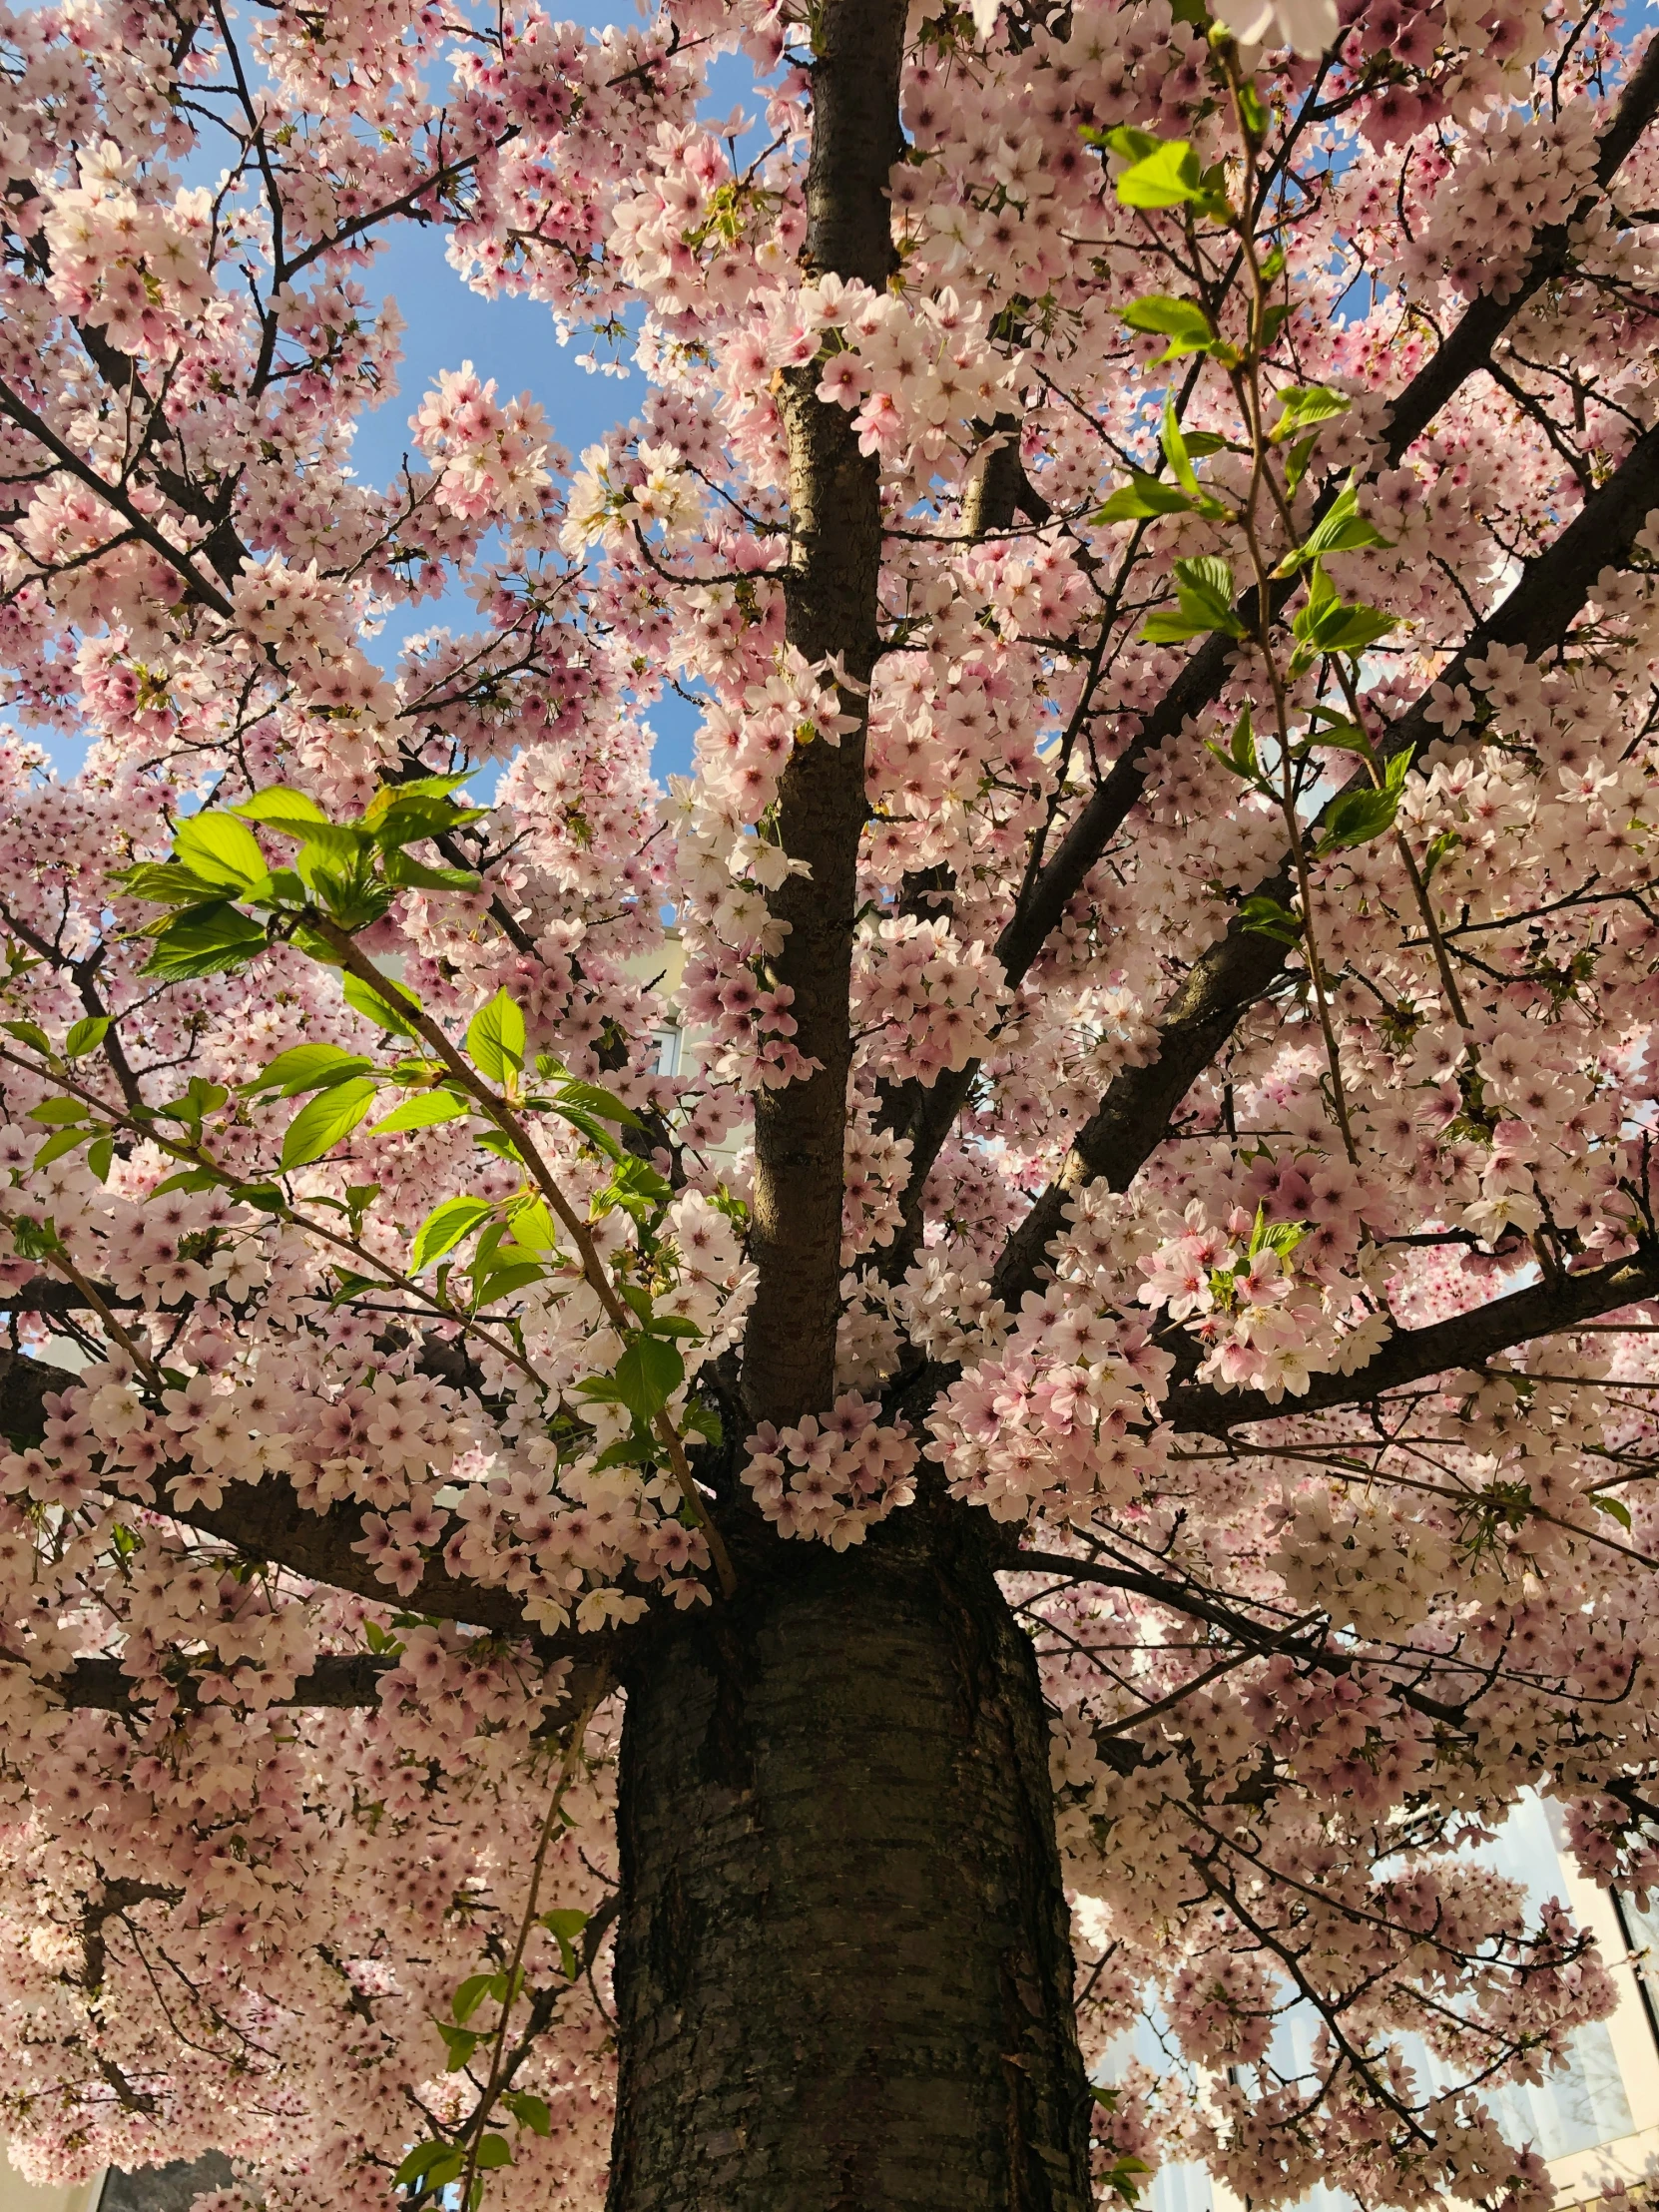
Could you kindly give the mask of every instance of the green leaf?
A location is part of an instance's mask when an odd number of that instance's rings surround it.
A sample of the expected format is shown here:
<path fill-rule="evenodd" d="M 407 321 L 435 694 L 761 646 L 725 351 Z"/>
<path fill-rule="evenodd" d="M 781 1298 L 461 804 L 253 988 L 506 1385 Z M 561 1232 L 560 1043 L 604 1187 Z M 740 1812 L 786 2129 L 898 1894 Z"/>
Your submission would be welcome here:
<path fill-rule="evenodd" d="M 384 864 L 385 881 L 400 887 L 450 889 L 468 891 L 478 889 L 480 879 L 475 872 L 453 867 L 432 867 L 416 861 L 403 852 L 395 850 L 387 855 Z"/>
<path fill-rule="evenodd" d="M 528 2091 L 515 2091 L 504 2093 L 500 2101 L 518 2124 L 541 2136 L 549 2136 L 551 2132 L 551 2115 L 548 2103 L 540 2096 Z"/>
<path fill-rule="evenodd" d="M 114 1156 L 114 1139 L 107 1136 L 96 1139 L 89 1148 L 87 1158 L 88 1167 L 100 1183 L 107 1182 Z"/>
<path fill-rule="evenodd" d="M 463 1196 L 442 1202 L 429 1214 L 415 1237 L 411 1258 L 411 1272 L 417 1273 L 458 1244 L 478 1224 L 491 1216 L 494 1210 L 490 1201 Z"/>
<path fill-rule="evenodd" d="M 465 2168 L 464 2154 L 456 2145 L 442 2141 L 428 2141 L 418 2144 L 405 2155 L 393 2178 L 394 2187 L 437 2189 L 460 2177 Z"/>
<path fill-rule="evenodd" d="M 498 2134 L 485 2133 L 478 2143 L 475 2161 L 479 2170 L 493 2170 L 513 2164 L 512 2152 L 505 2138 Z"/>
<path fill-rule="evenodd" d="M 25 1020 L 6 1020 L 0 1027 L 45 1056 L 55 1058 L 56 1054 L 45 1032 L 35 1023 Z"/>
<path fill-rule="evenodd" d="M 284 1134 L 280 1154 L 280 1169 L 284 1172 L 314 1162 L 324 1156 L 367 1115 L 378 1090 L 374 1080 L 358 1076 L 333 1085 L 318 1094 L 296 1114 Z"/>
<path fill-rule="evenodd" d="M 1231 620 L 1234 589 L 1231 566 L 1224 558 L 1212 555 L 1176 561 L 1174 571 L 1179 586 L 1197 602 L 1205 603 L 1226 619 Z"/>
<path fill-rule="evenodd" d="M 1174 570 L 1177 587 L 1179 612 L 1150 615 L 1142 634 L 1150 642 L 1165 643 L 1215 631 L 1234 637 L 1244 636 L 1244 626 L 1233 611 L 1233 582 L 1230 564 L 1215 555 L 1176 561 Z"/>
<path fill-rule="evenodd" d="M 601 1216 L 619 1206 L 638 1221 L 644 1222 L 655 1209 L 667 1203 L 673 1194 L 670 1186 L 650 1164 L 630 1155 L 618 1157 L 611 1181 L 593 1200 L 596 1216 Z"/>
<path fill-rule="evenodd" d="M 1431 879 L 1434 873 L 1460 842 L 1459 833 L 1453 830 L 1445 830 L 1435 834 L 1427 846 L 1421 868 L 1421 873 L 1425 886 Z"/>
<path fill-rule="evenodd" d="M 328 817 L 311 797 L 291 787 L 276 785 L 258 792 L 231 812 L 245 819 L 262 823 L 276 820 L 287 820 L 311 825 L 327 823 Z"/>
<path fill-rule="evenodd" d="M 1613 1518 L 1628 1531 L 1633 1527 L 1631 1511 L 1625 1502 L 1609 1494 L 1597 1492 L 1592 1494 L 1591 1502 L 1597 1510 Z"/>
<path fill-rule="evenodd" d="M 1140 634 L 1142 641 L 1157 644 L 1170 644 L 1183 642 L 1196 636 L 1208 634 L 1211 626 L 1203 621 L 1191 620 L 1179 613 L 1169 612 L 1149 615 Z"/>
<path fill-rule="evenodd" d="M 258 1076 L 238 1088 L 248 1095 L 276 1089 L 288 1097 L 330 1085 L 367 1071 L 373 1065 L 370 1060 L 331 1044 L 319 1042 L 299 1045 L 280 1052 Z"/>
<path fill-rule="evenodd" d="M 614 1378 L 621 1402 L 643 1423 L 649 1424 L 666 1406 L 674 1390 L 685 1381 L 684 1361 L 674 1345 L 659 1337 L 640 1335 L 632 1339 L 616 1366 Z"/>
<path fill-rule="evenodd" d="M 224 813 L 206 812 L 185 819 L 176 826 L 174 844 L 176 858 L 201 880 L 242 892 L 265 883 L 269 870 L 256 836 L 243 823 Z"/>
<path fill-rule="evenodd" d="M 417 839 L 439 836 L 482 818 L 488 810 L 458 806 L 441 793 L 411 786 L 389 787 L 377 794 L 360 819 L 360 828 L 371 833 L 382 850 L 391 852 Z"/>
<path fill-rule="evenodd" d="M 1298 944 L 1302 939 L 1302 926 L 1298 917 L 1277 900 L 1266 894 L 1256 893 L 1245 899 L 1238 909 L 1241 925 L 1247 932 L 1269 936 L 1287 944 Z"/>
<path fill-rule="evenodd" d="M 1224 751 L 1213 743 L 1206 741 L 1206 749 L 1234 774 L 1253 785 L 1260 785 L 1263 780 L 1248 705 L 1241 709 L 1233 734 L 1229 750 Z"/>
<path fill-rule="evenodd" d="M 721 1416 L 716 1408 L 700 1399 L 693 1398 L 686 1407 L 683 1417 L 683 1428 L 697 1432 L 717 1447 L 723 1440 L 724 1430 Z"/>
<path fill-rule="evenodd" d="M 1200 303 L 1171 295 L 1150 295 L 1118 309 L 1120 316 L 1134 329 L 1168 335 L 1172 341 L 1154 365 L 1160 366 L 1191 353 L 1215 350 L 1221 346 Z"/>
<path fill-rule="evenodd" d="M 573 1108 L 637 1130 L 644 1126 L 637 1114 L 611 1091 L 596 1083 L 574 1080 L 560 1086 L 556 1097 L 561 1108 Z"/>
<path fill-rule="evenodd" d="M 1393 826 L 1398 802 L 1398 791 L 1385 788 L 1348 793 L 1334 803 L 1326 819 L 1326 828 L 1315 848 L 1318 857 L 1342 849 L 1353 848 L 1372 841 Z"/>
<path fill-rule="evenodd" d="M 1286 483 L 1289 491 L 1293 494 L 1301 484 L 1317 442 L 1317 431 L 1292 442 L 1287 448 L 1284 461 Z"/>
<path fill-rule="evenodd" d="M 175 860 L 141 860 L 133 867 L 125 867 L 115 874 L 115 879 L 130 898 L 145 898 L 160 907 L 197 907 L 212 898 L 225 898 L 224 882 L 206 882 Z"/>
<path fill-rule="evenodd" d="M 223 1086 L 209 1082 L 198 1076 L 191 1076 L 183 1095 L 155 1109 L 157 1113 L 199 1129 L 207 1114 L 214 1112 L 226 1104 L 230 1096 L 229 1090 Z"/>
<path fill-rule="evenodd" d="M 446 2071 L 459 2071 L 467 2065 L 482 2037 L 481 2032 L 441 2021 L 434 2021 L 436 2026 L 445 2043 L 447 2052 Z"/>
<path fill-rule="evenodd" d="M 1306 1238 L 1308 1231 L 1306 1225 L 1298 1222 L 1282 1223 L 1268 1223 L 1264 1205 L 1258 1205 L 1248 1251 L 1252 1257 L 1264 1250 L 1272 1251 L 1282 1259 L 1288 1259 Z"/>
<path fill-rule="evenodd" d="M 53 1124 L 82 1121 L 88 1118 L 91 1108 L 82 1100 L 65 1096 L 55 1096 L 42 1101 L 28 1111 L 28 1118 L 42 1123 Z"/>
<path fill-rule="evenodd" d="M 549 1209 L 540 1197 L 528 1196 L 514 1202 L 509 1206 L 508 1215 L 513 1237 L 519 1245 L 534 1253 L 551 1254 L 557 1250 L 557 1235 Z"/>
<path fill-rule="evenodd" d="M 557 1099 L 548 1102 L 550 1109 L 579 1131 L 588 1143 L 613 1161 L 620 1163 L 624 1157 L 623 1148 L 597 1118 Z"/>
<path fill-rule="evenodd" d="M 37 1170 L 88 1142 L 93 1133 L 90 1127 L 63 1128 L 47 1138 L 34 1157 L 33 1166 Z"/>
<path fill-rule="evenodd" d="M 1152 151 L 1138 157 L 1116 180 L 1116 193 L 1121 204 L 1135 208 L 1160 209 L 1187 204 L 1208 212 L 1216 212 L 1216 198 L 1205 182 L 1202 166 L 1187 140 L 1159 141 Z M 1126 135 L 1114 130 L 1107 137 L 1116 152 L 1131 150 L 1117 142 Z"/>
<path fill-rule="evenodd" d="M 209 1168 L 182 1169 L 159 1182 L 149 1192 L 148 1199 L 155 1199 L 170 1191 L 179 1190 L 195 1192 L 224 1187 L 229 1180 L 223 1173 Z"/>
<path fill-rule="evenodd" d="M 425 1092 L 406 1101 L 373 1125 L 367 1134 L 380 1135 L 437 1125 L 463 1116 L 470 1110 L 464 1102 L 445 1089 Z"/>
<path fill-rule="evenodd" d="M 194 907 L 171 920 L 155 939 L 152 954 L 140 973 L 172 982 L 200 978 L 240 964 L 267 945 L 267 929 L 244 915 L 230 902 L 216 901 Z"/>
<path fill-rule="evenodd" d="M 630 1436 L 617 1439 L 605 1447 L 592 1464 L 596 1472 L 618 1465 L 642 1465 L 656 1460 L 660 1454 L 660 1447 L 653 1438 L 644 1435 L 636 1429 Z"/>
<path fill-rule="evenodd" d="M 672 1187 L 650 1163 L 631 1155 L 620 1162 L 612 1181 L 613 1187 L 657 1204 L 667 1204 L 673 1197 Z"/>
<path fill-rule="evenodd" d="M 1091 519 L 1096 524 L 1125 520 L 1136 520 L 1191 510 L 1192 501 L 1187 493 L 1146 472 L 1132 469 L 1130 483 L 1113 492 Z"/>
<path fill-rule="evenodd" d="M 1127 2205 L 1134 2208 L 1139 2200 L 1138 2177 L 1152 2171 L 1147 2162 L 1132 2154 L 1125 2153 L 1119 2156 L 1102 2177 L 1105 2188 Z"/>
<path fill-rule="evenodd" d="M 501 1131 L 493 1128 L 473 1131 L 473 1141 L 476 1146 L 488 1150 L 522 1168 L 525 1163 L 516 1145 Z"/>
<path fill-rule="evenodd" d="M 387 978 L 383 978 L 379 989 L 372 988 L 353 975 L 347 974 L 342 978 L 342 992 L 346 1002 L 355 1011 L 384 1031 L 397 1033 L 418 1034 L 402 1007 L 418 1009 L 418 1000 L 402 986 Z"/>
<path fill-rule="evenodd" d="M 466 1034 L 467 1049 L 476 1066 L 490 1080 L 500 1082 L 524 1065 L 526 1034 L 524 1017 L 503 987 L 473 1017 Z"/>
<path fill-rule="evenodd" d="M 1333 717 L 1325 728 L 1318 726 L 1328 711 L 1317 706 L 1308 709 L 1310 728 L 1305 739 L 1293 749 L 1297 758 L 1304 758 L 1317 751 L 1332 750 L 1353 753 L 1368 761 L 1372 758 L 1373 750 L 1370 739 L 1356 724 L 1342 716 Z"/>
<path fill-rule="evenodd" d="M 1397 619 L 1370 606 L 1342 602 L 1321 563 L 1317 558 L 1311 569 L 1308 601 L 1293 618 L 1292 631 L 1306 652 L 1298 657 L 1307 666 L 1320 654 L 1343 652 L 1357 654 L 1395 628 Z"/>
<path fill-rule="evenodd" d="M 577 1971 L 577 1960 L 573 1948 L 574 1940 L 583 1934 L 589 1923 L 588 1913 L 573 1909 L 554 1909 L 538 1917 L 540 1926 L 553 1936 L 559 1946 L 563 1968 L 568 1978 L 574 1978 Z"/>
<path fill-rule="evenodd" d="M 67 1032 L 63 1049 L 64 1058 L 72 1060 L 85 1056 L 102 1043 L 111 1026 L 110 1016 L 89 1016 L 75 1022 Z"/>
<path fill-rule="evenodd" d="M 470 778 L 472 771 L 466 770 L 455 774 L 417 778 L 398 783 L 382 785 L 375 793 L 359 819 L 360 828 L 376 831 L 395 814 L 407 812 L 422 804 L 430 808 L 433 803 L 445 801 Z M 445 822 L 463 814 L 474 820 L 486 810 L 450 808 L 441 809 L 434 819 Z"/>
<path fill-rule="evenodd" d="M 514 1260 L 509 1257 L 481 1277 L 474 1275 L 472 1306 L 475 1312 L 491 1305 L 532 1283 L 545 1280 L 547 1270 L 540 1262 L 528 1260 Z"/>
<path fill-rule="evenodd" d="M 1282 403 L 1282 413 L 1270 432 L 1272 441 L 1278 443 L 1307 430 L 1314 425 L 1348 411 L 1352 402 L 1347 397 L 1324 384 L 1285 387 L 1276 395 Z"/>
<path fill-rule="evenodd" d="M 232 1196 L 238 1201 L 272 1213 L 279 1213 L 285 1209 L 286 1202 L 281 1193 L 273 1183 L 254 1183 L 232 1186 Z"/>
<path fill-rule="evenodd" d="M 309 879 L 305 855 L 312 855 L 309 865 L 313 870 L 319 861 L 343 862 L 348 867 L 371 842 L 363 832 L 347 826 L 332 825 L 322 818 L 270 816 L 264 819 L 263 828 L 300 842 L 301 851 L 293 864 Z"/>
<path fill-rule="evenodd" d="M 644 1323 L 647 1333 L 659 1336 L 703 1341 L 704 1332 L 698 1325 L 683 1316 L 672 1314 L 653 1314 Z"/>
<path fill-rule="evenodd" d="M 490 1994 L 497 1977 L 492 1971 L 472 1975 L 463 1980 L 454 1993 L 451 2006 L 452 2016 L 457 2023 L 465 2023 L 485 1997 Z"/>
<path fill-rule="evenodd" d="M 1239 81 L 1237 97 L 1240 114 L 1245 130 L 1252 139 L 1259 143 L 1266 135 L 1269 125 L 1268 113 L 1254 84 L 1249 78 Z"/>
<path fill-rule="evenodd" d="M 608 1403 L 623 1403 L 620 1391 L 613 1377 L 609 1376 L 585 1378 L 571 1386 L 568 1394 Z"/>
<path fill-rule="evenodd" d="M 1204 496 L 1192 465 L 1189 449 L 1176 414 L 1173 393 L 1167 393 L 1160 434 L 1162 447 L 1179 483 L 1195 502 Z"/>
<path fill-rule="evenodd" d="M 1307 563 L 1334 551 L 1384 545 L 1388 543 L 1359 511 L 1357 487 L 1351 482 L 1338 497 L 1304 542 L 1285 556 L 1275 571 L 1276 576 L 1290 576 Z"/>
<path fill-rule="evenodd" d="M 1137 162 L 1156 152 L 1163 142 L 1154 134 L 1133 126 L 1124 125 L 1106 129 L 1084 125 L 1081 134 L 1091 145 L 1109 149 L 1130 162 Z"/>

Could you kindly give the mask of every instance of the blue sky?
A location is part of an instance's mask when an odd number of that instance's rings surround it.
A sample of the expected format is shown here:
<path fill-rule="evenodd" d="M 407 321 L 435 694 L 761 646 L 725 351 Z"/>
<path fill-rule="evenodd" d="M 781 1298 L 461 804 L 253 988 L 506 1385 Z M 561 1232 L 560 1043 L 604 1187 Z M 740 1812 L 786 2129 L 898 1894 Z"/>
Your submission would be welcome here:
<path fill-rule="evenodd" d="M 388 228 L 386 244 L 361 278 L 371 301 L 394 297 L 405 324 L 396 391 L 357 421 L 352 464 L 362 480 L 384 484 L 409 448 L 409 417 L 440 371 L 471 359 L 481 375 L 495 378 L 503 395 L 528 390 L 544 407 L 555 436 L 575 461 L 583 448 L 639 411 L 647 388 L 624 352 L 625 377 L 583 369 L 577 359 L 591 347 L 587 333 L 578 331 L 561 347 L 549 309 L 520 297 L 486 298 L 469 289 L 446 261 L 443 231 L 399 223 Z M 459 631 L 476 627 L 477 614 L 463 594 L 436 605 L 428 601 L 388 622 L 374 648 L 390 665 L 408 633 L 449 622 Z M 696 716 L 685 703 L 671 695 L 653 710 L 659 776 L 689 770 Z M 556 14 L 595 27 L 634 19 L 629 0 L 562 0 Z M 74 774 L 85 755 L 84 742 L 47 742 L 59 774 Z M 743 89 L 735 82 L 722 85 L 723 99 L 710 104 L 724 117 Z M 479 796 L 487 798 L 494 774 L 478 779 Z"/>
<path fill-rule="evenodd" d="M 520 297 L 484 298 L 465 284 L 446 261 L 444 235 L 439 229 L 397 224 L 364 281 L 372 298 L 394 297 L 405 320 L 397 393 L 358 421 L 353 463 L 364 480 L 383 483 L 398 466 L 408 445 L 408 417 L 442 368 L 455 368 L 469 358 L 482 376 L 495 378 L 502 396 L 527 390 L 542 404 L 557 439 L 576 463 L 583 448 L 638 412 L 646 396 L 646 383 L 625 350 L 601 343 L 599 357 L 628 369 L 622 376 L 578 365 L 594 346 L 588 332 L 578 331 L 561 347 L 549 309 Z M 658 740 L 654 758 L 658 778 L 690 771 L 697 714 L 687 702 L 670 693 L 654 705 L 650 718 Z M 754 81 L 743 58 L 728 54 L 715 62 L 704 113 L 723 123 L 740 104 L 755 115 Z M 447 620 L 458 630 L 474 627 L 475 612 L 462 596 L 445 608 L 425 604 L 386 626 L 379 648 L 391 662 L 403 637 Z M 554 13 L 596 29 L 651 13 L 624 0 L 563 0 Z M 473 789 L 486 797 L 482 777 Z M 760 140 L 754 132 L 742 151 Z"/>

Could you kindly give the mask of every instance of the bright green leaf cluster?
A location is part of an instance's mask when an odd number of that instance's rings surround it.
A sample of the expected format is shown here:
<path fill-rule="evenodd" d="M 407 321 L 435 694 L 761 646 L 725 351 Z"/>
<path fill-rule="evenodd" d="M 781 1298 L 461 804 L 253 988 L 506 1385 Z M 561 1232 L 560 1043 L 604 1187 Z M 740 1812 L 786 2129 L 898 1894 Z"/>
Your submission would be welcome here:
<path fill-rule="evenodd" d="M 1214 632 L 1237 638 L 1245 636 L 1245 626 L 1233 610 L 1234 588 L 1230 563 L 1217 555 L 1175 561 L 1174 572 L 1178 597 L 1178 611 L 1153 613 L 1148 619 L 1141 636 L 1150 643 L 1171 643 Z"/>
<path fill-rule="evenodd" d="M 1130 164 L 1116 179 L 1116 193 L 1121 205 L 1148 210 L 1190 207 L 1195 214 L 1225 223 L 1231 214 L 1220 164 L 1205 171 L 1188 140 L 1164 140 L 1134 127 L 1123 126 L 1102 132 L 1085 132 L 1094 144 L 1102 144 Z"/>
<path fill-rule="evenodd" d="M 448 775 L 382 787 L 354 822 L 334 824 L 309 796 L 285 786 L 269 787 L 231 811 L 204 811 L 177 824 L 170 860 L 136 865 L 119 878 L 129 894 L 169 909 L 143 932 L 155 941 L 143 973 L 171 982 L 201 977 L 240 965 L 269 943 L 275 931 L 304 935 L 302 917 L 307 908 L 321 911 L 340 927 L 355 930 L 380 917 L 403 887 L 475 890 L 479 879 L 471 871 L 413 860 L 405 847 L 452 831 L 480 818 L 483 811 L 457 805 L 450 796 L 465 777 Z M 297 844 L 291 866 L 270 868 L 251 824 Z M 264 923 L 241 910 L 246 905 L 266 913 Z M 308 947 L 327 957 L 319 942 Z"/>
<path fill-rule="evenodd" d="M 1318 857 L 1336 850 L 1356 847 L 1372 841 L 1392 828 L 1412 756 L 1409 747 L 1398 752 L 1387 762 L 1382 787 L 1345 794 L 1333 804 L 1326 819 L 1326 828 L 1315 849 Z"/>

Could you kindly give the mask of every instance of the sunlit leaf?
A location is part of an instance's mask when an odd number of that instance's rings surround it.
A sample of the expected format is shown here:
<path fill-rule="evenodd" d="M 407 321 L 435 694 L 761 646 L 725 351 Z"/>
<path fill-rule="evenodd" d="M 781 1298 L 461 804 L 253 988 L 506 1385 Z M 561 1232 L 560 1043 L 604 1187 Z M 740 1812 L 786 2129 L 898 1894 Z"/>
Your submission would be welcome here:
<path fill-rule="evenodd" d="M 417 1273 L 457 1245 L 470 1232 L 495 1211 L 490 1201 L 464 1196 L 444 1201 L 429 1214 L 416 1235 L 411 1256 L 411 1271 Z"/>
<path fill-rule="evenodd" d="M 523 1068 L 526 1036 L 524 1017 L 505 989 L 501 989 L 474 1015 L 468 1027 L 466 1039 L 468 1051 L 479 1071 L 492 1081 L 503 1082 L 509 1073 Z"/>
<path fill-rule="evenodd" d="M 268 874 L 267 864 L 254 833 L 242 823 L 226 813 L 206 812 L 185 819 L 175 827 L 175 855 L 196 877 L 240 892 L 263 883 Z"/>
<path fill-rule="evenodd" d="M 277 1055 L 254 1078 L 239 1087 L 246 1093 L 253 1094 L 269 1090 L 279 1090 L 286 1097 L 323 1087 L 366 1072 L 373 1064 L 366 1058 L 329 1043 L 316 1042 L 294 1046 Z"/>
<path fill-rule="evenodd" d="M 280 1152 L 280 1166 L 283 1172 L 317 1161 L 356 1126 L 370 1110 L 378 1089 L 373 1081 L 359 1076 L 326 1088 L 299 1111 L 285 1131 Z"/>
<path fill-rule="evenodd" d="M 643 1423 L 649 1423 L 665 1406 L 686 1376 L 683 1359 L 672 1343 L 658 1337 L 641 1335 L 632 1339 L 617 1364 L 614 1377 L 620 1399 Z"/>
<path fill-rule="evenodd" d="M 423 1093 L 406 1101 L 371 1126 L 368 1135 L 380 1135 L 438 1125 L 463 1116 L 470 1110 L 464 1102 L 448 1091 L 436 1090 Z"/>

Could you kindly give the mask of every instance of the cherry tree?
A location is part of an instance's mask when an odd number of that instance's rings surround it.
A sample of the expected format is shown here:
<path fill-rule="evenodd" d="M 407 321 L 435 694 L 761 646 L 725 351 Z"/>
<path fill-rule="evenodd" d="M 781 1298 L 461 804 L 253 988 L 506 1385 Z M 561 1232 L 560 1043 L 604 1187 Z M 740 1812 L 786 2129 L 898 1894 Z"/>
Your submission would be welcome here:
<path fill-rule="evenodd" d="M 1497 0 L 674 0 L 631 29 L 407 0 L 68 0 L 0 11 L 0 658 L 4 671 L 0 1187 L 0 2118 L 26 2171 L 56 2179 L 219 2147 L 265 2205 L 1082 2211 L 1187 2158 L 1267 2207 L 1329 2182 L 1368 2205 L 1547 2205 L 1544 2164 L 1494 2113 L 1614 2001 L 1609 1960 L 1482 1851 L 1524 1792 L 1543 1793 L 1589 1878 L 1659 1884 L 1655 1124 L 1659 1077 L 1659 49 L 1594 6 Z M 403 225 L 440 232 L 459 284 L 542 303 L 547 331 L 643 371 L 640 413 L 571 462 L 539 407 L 467 360 L 393 402 L 401 325 L 374 261 Z M 409 410 L 407 458 L 384 485 L 352 467 L 355 426 L 378 404 Z M 654 781 L 651 716 L 673 692 L 697 712 L 695 773 Z M 39 734 L 85 743 L 85 769 L 57 779 Z M 1167 2064 L 1123 2062 L 1135 2022 L 1154 2021 Z"/>

